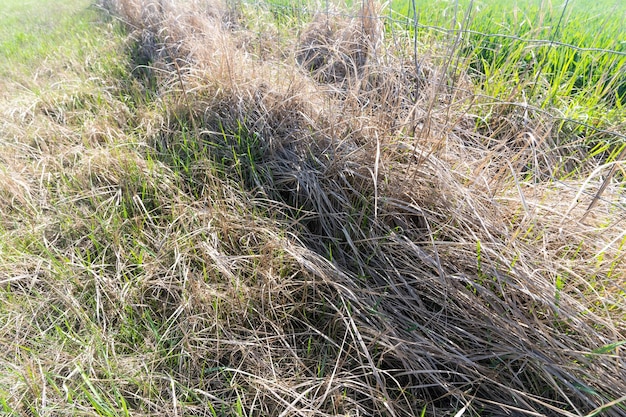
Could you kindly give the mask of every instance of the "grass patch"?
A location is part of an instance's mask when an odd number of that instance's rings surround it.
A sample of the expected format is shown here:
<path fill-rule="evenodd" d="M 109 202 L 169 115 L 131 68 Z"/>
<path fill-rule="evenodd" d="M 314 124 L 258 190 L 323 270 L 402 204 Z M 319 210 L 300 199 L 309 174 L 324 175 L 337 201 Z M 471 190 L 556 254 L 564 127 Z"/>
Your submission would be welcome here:
<path fill-rule="evenodd" d="M 76 1 L 52 21 L 25 11 L 46 2 L 12 5 L 13 15 L 32 20 L 24 53 L 16 47 L 4 69 L 6 89 L 0 103 L 0 353 L 0 409 L 7 414 L 160 415 L 374 415 L 409 416 L 534 414 L 619 416 L 624 413 L 625 269 L 620 136 L 624 127 L 608 118 L 613 134 L 589 127 L 598 136 L 581 138 L 575 121 L 563 121 L 563 111 L 580 98 L 572 86 L 565 104 L 522 106 L 506 101 L 520 93 L 500 71 L 512 71 L 523 58 L 514 48 L 483 59 L 481 69 L 461 54 L 469 44 L 471 55 L 490 53 L 468 42 L 451 46 L 432 36 L 415 65 L 413 27 L 387 27 L 376 19 L 353 18 L 336 5 L 330 15 L 298 10 L 294 3 L 266 4 L 124 0 L 103 1 L 99 10 Z M 594 198 L 606 162 L 617 167 L 600 198 Z M 12 45 L 27 25 L 15 25 L 1 37 Z M 48 45 L 35 39 L 48 24 L 56 25 Z M 377 16 L 377 5 L 368 2 L 358 13 Z M 554 57 L 551 75 L 568 66 Z M 552 92 L 546 82 L 536 97 Z"/>
<path fill-rule="evenodd" d="M 526 3 L 522 6 L 516 2 L 410 2 L 402 0 L 390 3 L 400 23 L 405 18 L 407 27 L 417 22 L 419 26 L 418 39 L 423 43 L 456 37 L 458 41 L 460 71 L 467 71 L 481 86 L 484 93 L 489 96 L 563 111 L 568 118 L 597 127 L 607 127 L 622 119 L 626 79 L 621 69 L 624 63 L 626 39 L 621 27 L 613 17 L 626 15 L 623 4 L 611 1 L 562 3 L 541 1 Z M 590 133 L 581 129 L 581 135 Z M 589 27 L 599 28 L 590 32 Z"/>
<path fill-rule="evenodd" d="M 46 65 L 51 72 L 56 71 L 54 58 L 55 53 L 64 54 L 69 51 L 86 50 L 89 42 L 95 39 L 93 32 L 94 27 L 91 23 L 103 18 L 91 6 L 91 1 L 71 1 L 60 4 L 52 1 L 39 1 L 27 3 L 10 0 L 3 3 L 3 7 L 0 17 L 0 47 L 0 74 L 3 78 L 19 80 L 19 74 L 32 72 L 32 67 L 39 67 L 41 63 L 49 60 Z M 43 65 L 39 71 L 44 70 Z"/>

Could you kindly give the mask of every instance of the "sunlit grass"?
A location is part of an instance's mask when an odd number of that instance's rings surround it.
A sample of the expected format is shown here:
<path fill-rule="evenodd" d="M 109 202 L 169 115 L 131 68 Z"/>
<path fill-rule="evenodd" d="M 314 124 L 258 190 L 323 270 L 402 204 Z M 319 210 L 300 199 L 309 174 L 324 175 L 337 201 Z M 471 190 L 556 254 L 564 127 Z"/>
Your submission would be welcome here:
<path fill-rule="evenodd" d="M 2 39 L 0 130 L 0 414 L 114 416 L 175 415 L 245 416 L 312 415 L 498 415 L 521 409 L 536 414 L 622 413 L 621 350 L 625 344 L 623 289 L 625 242 L 618 184 L 612 184 L 586 222 L 580 221 L 601 168 L 596 160 L 615 161 L 622 150 L 615 135 L 583 137 L 571 117 L 612 124 L 620 103 L 607 103 L 600 88 L 589 99 L 563 68 L 578 59 L 607 68 L 596 56 L 558 55 L 512 44 L 483 48 L 469 37 L 450 50 L 444 41 L 455 37 L 419 29 L 420 78 L 415 76 L 411 23 L 388 28 L 383 58 L 349 73 L 346 83 L 332 82 L 297 61 L 304 38 L 322 32 L 331 46 L 314 44 L 329 63 L 344 64 L 354 48 L 369 49 L 340 5 L 332 11 L 336 33 L 324 33 L 325 16 L 301 8 L 306 2 L 277 1 L 273 6 L 237 2 L 222 10 L 219 3 L 168 1 L 118 0 L 107 1 L 116 19 L 80 0 L 64 2 L 62 8 L 43 1 L 7 4 Z M 543 66 L 535 92 L 526 70 L 531 64 Z M 542 111 L 518 112 L 523 96 Z M 449 26 L 449 11 L 436 20 Z M 558 79 L 566 95 L 549 83 Z"/>
<path fill-rule="evenodd" d="M 397 26 L 412 31 L 417 23 L 418 54 L 429 55 L 433 43 L 456 44 L 454 66 L 450 70 L 458 73 L 467 71 L 476 83 L 478 93 L 504 101 L 530 105 L 563 114 L 579 124 L 573 135 L 588 136 L 592 133 L 589 128 L 606 129 L 622 120 L 626 114 L 626 75 L 623 70 L 626 65 L 626 33 L 621 22 L 626 18 L 626 6 L 624 2 L 609 0 L 564 3 L 559 1 L 537 0 L 529 2 L 507 1 L 455 1 L 395 0 L 390 3 L 386 17 L 391 17 Z M 294 16 L 295 12 L 311 9 L 313 3 L 304 1 L 288 6 L 276 0 L 271 0 L 278 14 Z M 443 55 L 448 57 L 448 50 L 443 50 Z"/>
<path fill-rule="evenodd" d="M 26 3 L 13 0 L 6 0 L 0 8 L 0 77 L 12 77 L 22 72 L 27 72 L 34 67 L 38 66 L 55 52 L 63 48 L 76 49 L 85 38 L 91 38 L 96 27 L 91 24 L 99 18 L 95 10 L 89 8 L 92 2 L 88 0 L 82 0 L 62 2 L 50 1 L 41 1 Z M 55 64 L 53 59 L 49 64 Z"/>
<path fill-rule="evenodd" d="M 626 34 L 621 23 L 626 15 L 626 7 L 623 2 L 608 1 L 567 3 L 551 1 L 517 2 L 512 0 L 506 2 L 490 1 L 447 1 L 441 2 L 397 0 L 390 4 L 398 20 L 406 19 L 409 28 L 416 18 L 419 25 L 418 39 L 424 39 L 423 44 L 438 39 L 451 39 L 458 36 L 460 40 L 458 54 L 463 57 L 461 70 L 467 70 L 481 84 L 483 94 L 505 100 L 522 102 L 548 109 L 564 110 L 573 107 L 584 108 L 588 118 L 575 117 L 579 121 L 602 127 L 618 122 L 624 115 L 624 101 L 626 97 L 626 76 L 622 70 L 626 62 Z"/>

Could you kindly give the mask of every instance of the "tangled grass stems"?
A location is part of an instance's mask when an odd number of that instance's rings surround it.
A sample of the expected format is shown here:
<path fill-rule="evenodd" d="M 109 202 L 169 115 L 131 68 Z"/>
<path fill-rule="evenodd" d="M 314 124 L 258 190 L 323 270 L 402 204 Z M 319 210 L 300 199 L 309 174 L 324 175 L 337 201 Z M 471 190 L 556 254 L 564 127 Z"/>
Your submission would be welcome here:
<path fill-rule="evenodd" d="M 579 220 L 586 207 L 577 200 L 594 161 L 578 161 L 578 171 L 557 182 L 536 174 L 557 158 L 550 148 L 554 123 L 546 117 L 516 120 L 506 108 L 495 108 L 487 138 L 475 134 L 471 90 L 447 90 L 445 76 L 435 63 L 424 62 L 419 76 L 403 45 L 386 44 L 383 33 L 373 30 L 365 37 L 360 19 L 338 18 L 322 37 L 284 40 L 261 59 L 246 5 L 236 11 L 225 4 L 190 1 L 106 0 L 102 5 L 123 22 L 136 43 L 134 56 L 147 70 L 128 79 L 131 87 L 151 93 L 134 99 L 135 111 L 128 110 L 129 127 L 118 125 L 118 139 L 82 141 L 80 132 L 57 144 L 64 152 L 44 153 L 48 165 L 29 164 L 14 156 L 24 143 L 2 146 L 2 158 L 9 161 L 0 195 L 8 220 L 34 216 L 32 226 L 2 223 L 2 276 L 5 322 L 2 339 L 18 341 L 12 358 L 1 361 L 8 371 L 1 381 L 6 410 L 64 410 L 69 403 L 89 415 L 150 415 L 459 415 L 591 415 L 601 408 L 606 416 L 623 416 L 624 364 L 624 238 L 620 226 L 623 213 L 604 198 L 582 224 Z M 80 128 L 73 109 L 61 100 L 45 107 L 55 131 Z M 527 137 L 528 124 L 545 138 L 531 144 L 514 140 Z M 118 106 L 112 94 L 100 111 Z M 314 54 L 322 54 L 320 67 L 310 67 Z M 22 214 L 8 210 L 19 200 Z M 311 28 L 325 23 L 314 17 Z M 307 60 L 297 59 L 305 46 Z M 614 186 L 605 195 L 618 194 Z"/>

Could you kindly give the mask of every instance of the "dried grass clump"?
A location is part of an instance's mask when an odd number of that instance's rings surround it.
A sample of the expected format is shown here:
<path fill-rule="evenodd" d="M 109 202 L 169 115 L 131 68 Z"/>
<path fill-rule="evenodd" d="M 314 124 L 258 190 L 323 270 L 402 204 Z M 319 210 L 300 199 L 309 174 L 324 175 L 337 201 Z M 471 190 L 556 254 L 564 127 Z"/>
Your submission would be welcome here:
<path fill-rule="evenodd" d="M 381 39 L 382 34 L 381 25 L 377 12 L 375 2 L 371 0 L 366 0 L 362 5 L 358 18 L 351 19 L 343 18 L 336 12 L 331 15 L 319 13 L 301 35 L 300 44 L 296 53 L 297 62 L 315 78 L 318 82 L 342 85 L 362 75 L 363 69 L 369 61 L 375 60 L 376 49 Z"/>
<path fill-rule="evenodd" d="M 72 231 L 51 227 L 48 239 L 68 257 L 64 272 L 78 278 L 56 292 L 52 307 L 35 312 L 38 318 L 95 303 L 95 316 L 77 314 L 68 326 L 73 329 L 102 328 L 120 374 L 129 375 L 119 392 L 132 414 L 303 416 L 370 415 L 585 416 L 622 397 L 626 386 L 626 359 L 618 343 L 626 339 L 623 299 L 626 271 L 619 211 L 609 202 L 600 203 L 605 215 L 587 224 L 579 222 L 579 207 L 563 207 L 563 193 L 547 183 L 525 184 L 506 158 L 459 131 L 471 125 L 452 93 L 439 101 L 439 87 L 418 93 L 407 65 L 389 57 L 389 72 L 375 59 L 371 29 L 338 19 L 324 23 L 319 17 L 293 53 L 314 78 L 277 54 L 262 62 L 245 48 L 236 48 L 232 30 L 247 30 L 219 24 L 222 18 L 196 2 L 110 0 L 109 7 L 132 27 L 159 36 L 135 38 L 149 53 L 157 80 L 153 105 L 163 113 L 138 115 L 143 126 L 150 126 L 153 145 L 143 162 L 138 155 L 116 157 L 117 164 L 106 164 L 114 150 L 87 154 L 71 168 L 79 186 L 102 190 L 80 209 L 88 213 L 115 199 L 128 220 L 118 225 L 101 225 L 104 242 L 115 242 L 102 251 L 100 275 L 85 267 L 102 242 L 88 239 L 72 249 Z M 83 352 L 102 385 L 115 373 L 99 356 Z M 14 197 L 19 178 L 0 189 L 3 201 Z M 624 409 L 614 405 L 601 412 L 608 416 L 624 416 Z M 321 83 L 340 84 L 344 94 L 337 95 Z M 62 383 L 74 384 L 80 377 L 71 373 Z M 95 224 L 87 214 L 76 215 Z"/>
<path fill-rule="evenodd" d="M 123 17 L 130 30 L 130 38 L 134 44 L 132 59 L 136 67 L 136 73 L 142 78 L 151 80 L 158 77 L 155 71 L 178 71 L 193 59 L 195 50 L 199 44 L 208 49 L 212 47 L 209 43 L 217 41 L 218 36 L 212 36 L 214 31 L 220 31 L 235 26 L 238 16 L 234 7 L 229 7 L 221 0 L 202 1 L 192 0 L 180 2 L 149 0 L 142 1 L 120 0 L 103 0 L 99 2 L 102 8 Z"/>

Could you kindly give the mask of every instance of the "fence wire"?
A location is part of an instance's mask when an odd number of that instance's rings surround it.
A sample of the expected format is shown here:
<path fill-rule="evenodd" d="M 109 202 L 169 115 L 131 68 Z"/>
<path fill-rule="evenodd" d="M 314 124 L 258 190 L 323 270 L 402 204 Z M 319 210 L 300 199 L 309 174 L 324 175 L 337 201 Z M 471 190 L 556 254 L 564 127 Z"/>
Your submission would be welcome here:
<path fill-rule="evenodd" d="M 610 63 L 614 72 L 603 81 L 613 83 L 613 90 L 606 93 L 616 94 L 626 107 L 626 31 L 623 39 L 614 39 L 615 49 L 576 44 L 558 39 L 558 34 L 569 0 L 565 2 L 555 27 L 548 27 L 548 35 L 537 38 L 500 32 L 487 32 L 471 28 L 469 22 L 472 18 L 465 9 L 457 8 L 447 26 L 434 24 L 421 17 L 421 11 L 415 4 L 415 0 L 409 0 L 407 14 L 400 14 L 388 7 L 376 16 L 364 15 L 361 11 L 368 0 L 355 0 L 351 6 L 328 0 L 317 1 L 305 0 L 229 0 L 234 7 L 256 8 L 260 12 L 273 14 L 277 19 L 283 18 L 301 28 L 317 16 L 347 19 L 375 19 L 379 21 L 388 37 L 409 37 L 414 44 L 415 63 L 418 67 L 421 54 L 433 54 L 433 48 L 428 44 L 436 40 L 454 45 L 454 51 L 446 58 L 457 62 L 471 58 L 468 54 L 481 53 L 492 48 L 495 56 L 500 42 L 511 42 L 531 55 L 540 49 L 546 55 L 554 51 L 577 54 L 593 62 L 603 60 Z M 536 86 L 542 73 L 547 71 L 547 60 L 542 62 L 534 75 L 536 81 L 529 95 L 522 100 L 513 100 L 509 97 L 503 98 L 478 91 L 470 91 L 459 85 L 450 86 L 447 80 L 441 79 L 439 87 L 451 88 L 460 93 L 470 94 L 490 105 L 510 106 L 526 113 L 530 112 L 550 119 L 561 126 L 568 124 L 582 129 L 587 137 L 599 137 L 612 148 L 613 160 L 605 160 L 607 173 L 600 187 L 602 191 L 618 170 L 620 175 L 619 188 L 626 188 L 626 175 L 623 166 L 626 155 L 626 123 L 614 123 L 607 127 L 598 127 L 585 118 L 573 118 L 562 114 L 559 109 L 536 100 Z M 602 200 L 601 192 L 581 191 L 595 200 Z M 573 187 L 555 177 L 549 177 L 551 181 L 559 182 L 566 187 Z M 626 213 L 625 201 L 617 204 L 619 209 Z M 626 112 L 622 111 L 621 115 L 626 119 Z M 450 53 L 444 48 L 443 53 Z M 615 105 L 622 106 L 622 102 Z"/>

